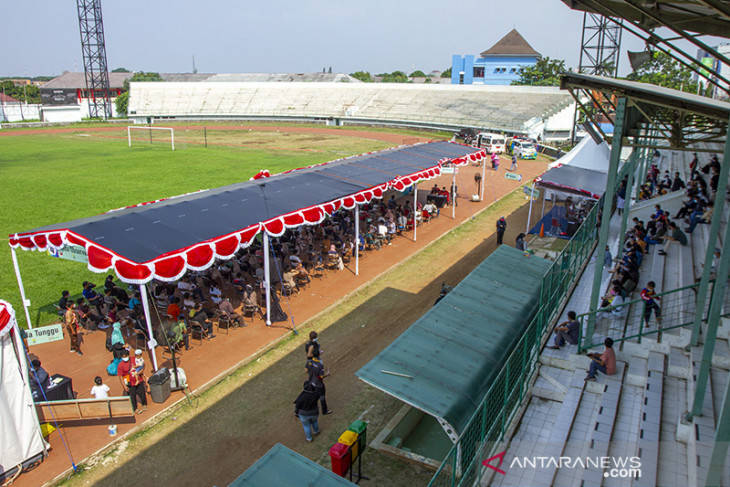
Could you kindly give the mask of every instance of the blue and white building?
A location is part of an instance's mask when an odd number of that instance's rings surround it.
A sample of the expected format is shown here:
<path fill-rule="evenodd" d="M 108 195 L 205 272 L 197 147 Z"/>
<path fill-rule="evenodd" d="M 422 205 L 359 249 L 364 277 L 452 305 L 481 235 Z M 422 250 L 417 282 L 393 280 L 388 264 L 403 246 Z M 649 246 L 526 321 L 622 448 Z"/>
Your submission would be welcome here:
<path fill-rule="evenodd" d="M 460 84 L 509 85 L 520 78 L 519 72 L 521 68 L 535 65 L 541 54 L 532 48 L 524 38 L 517 30 L 513 29 L 489 49 L 483 52 L 476 58 L 472 55 L 452 55 L 452 71 L 451 84 Z"/>

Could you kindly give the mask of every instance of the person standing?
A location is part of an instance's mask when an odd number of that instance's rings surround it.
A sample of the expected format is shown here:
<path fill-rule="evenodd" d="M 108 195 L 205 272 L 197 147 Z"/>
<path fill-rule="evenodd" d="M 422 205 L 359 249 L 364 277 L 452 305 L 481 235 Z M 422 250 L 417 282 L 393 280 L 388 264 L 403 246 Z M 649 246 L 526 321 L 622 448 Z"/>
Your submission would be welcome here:
<path fill-rule="evenodd" d="M 91 394 L 97 399 L 106 399 L 110 396 L 108 394 L 110 390 L 109 386 L 104 384 L 100 376 L 96 376 L 94 380 L 95 384 L 91 389 Z"/>
<path fill-rule="evenodd" d="M 474 180 L 477 188 L 477 194 L 481 200 L 481 184 L 482 178 L 481 173 L 477 171 L 474 176 Z"/>
<path fill-rule="evenodd" d="M 294 413 L 295 417 L 299 419 L 304 429 L 306 441 L 310 442 L 313 441 L 313 435 L 318 435 L 320 431 L 318 420 L 319 411 L 318 406 L 318 396 L 313 386 L 309 381 L 305 381 L 303 385 L 303 389 L 294 402 L 295 406 Z"/>
<path fill-rule="evenodd" d="M 652 310 L 654 310 L 655 316 L 658 324 L 661 325 L 662 321 L 661 310 L 656 301 L 657 300 L 661 301 L 661 297 L 657 296 L 655 290 L 655 281 L 649 281 L 646 287 L 642 289 L 640 294 L 641 298 L 644 302 L 644 315 L 645 327 L 648 328 Z"/>
<path fill-rule="evenodd" d="M 496 223 L 497 241 L 497 246 L 502 245 L 503 241 L 504 233 L 505 233 L 507 224 L 504 216 L 503 216 L 498 219 Z"/>
<path fill-rule="evenodd" d="M 308 375 L 308 381 L 313 387 L 321 403 L 323 416 L 334 412 L 327 407 L 326 398 L 326 391 L 324 382 L 324 378 L 330 374 L 325 371 L 324 366 L 319 357 L 319 350 L 316 351 L 312 350 L 312 357 L 307 362 L 305 369 Z"/>
<path fill-rule="evenodd" d="M 122 352 L 123 356 L 118 368 L 118 374 L 122 386 L 129 396 L 135 413 L 140 414 L 147 409 L 147 402 L 144 377 L 140 370 L 139 373 L 130 360 L 129 354 L 129 350 L 125 349 Z M 143 408 L 138 409 L 138 398 Z"/>
<path fill-rule="evenodd" d="M 517 156 L 513 153 L 511 160 L 511 164 L 510 171 L 512 172 L 516 172 L 517 170 Z"/>
<path fill-rule="evenodd" d="M 318 335 L 316 331 L 311 331 L 309 334 L 309 341 L 305 345 L 305 351 L 307 359 L 311 359 L 315 353 L 319 356 L 321 352 L 320 345 L 317 340 L 318 340 Z"/>
<path fill-rule="evenodd" d="M 500 162 L 499 160 L 499 156 L 496 151 L 494 152 L 493 152 L 491 156 L 492 166 L 495 171 L 497 171 L 499 167 Z"/>
<path fill-rule="evenodd" d="M 525 235 L 524 233 L 520 233 L 516 238 L 515 245 L 517 249 L 523 251 L 523 252 L 527 251 L 527 245 L 525 241 Z"/>
<path fill-rule="evenodd" d="M 70 349 L 71 353 L 78 353 L 79 355 L 83 355 L 80 349 L 79 342 L 79 337 L 78 333 L 79 331 L 78 316 L 74 310 L 75 304 L 71 299 L 67 303 L 66 311 L 64 317 L 66 325 L 66 331 L 68 332 L 70 341 Z"/>

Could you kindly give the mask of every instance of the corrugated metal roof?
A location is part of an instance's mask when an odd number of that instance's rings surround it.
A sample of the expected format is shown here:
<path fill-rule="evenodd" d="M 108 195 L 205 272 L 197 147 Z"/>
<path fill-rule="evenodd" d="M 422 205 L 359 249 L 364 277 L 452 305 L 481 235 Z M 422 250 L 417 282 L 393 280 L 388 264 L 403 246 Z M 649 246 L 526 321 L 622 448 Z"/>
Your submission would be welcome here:
<path fill-rule="evenodd" d="M 86 82 L 85 73 L 81 72 L 66 72 L 61 75 L 41 85 L 40 88 L 47 89 L 86 89 Z M 132 77 L 135 73 L 127 72 L 122 73 L 116 72 L 109 72 L 109 82 L 110 88 L 122 88 L 125 80 Z"/>
<path fill-rule="evenodd" d="M 542 279 L 552 262 L 532 256 L 528 257 L 514 248 L 503 245 L 487 258 L 443 299 L 410 327 L 395 341 L 356 373 L 359 378 L 393 396 L 449 424 L 458 436 L 462 431 L 484 397 L 499 371 L 525 330 L 538 307 Z"/>
<path fill-rule="evenodd" d="M 276 486 L 299 487 L 330 487 L 354 486 L 354 484 L 310 460 L 278 443 L 240 476 L 231 483 L 228 487 L 269 487 Z"/>

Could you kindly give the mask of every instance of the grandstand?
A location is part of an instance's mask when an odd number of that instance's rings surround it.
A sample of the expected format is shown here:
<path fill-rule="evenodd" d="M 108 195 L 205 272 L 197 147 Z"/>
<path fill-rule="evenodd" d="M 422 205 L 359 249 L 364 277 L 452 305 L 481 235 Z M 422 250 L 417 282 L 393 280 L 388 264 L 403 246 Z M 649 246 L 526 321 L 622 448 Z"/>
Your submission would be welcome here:
<path fill-rule="evenodd" d="M 143 124 L 149 118 L 198 118 L 221 119 L 239 118 L 269 120 L 331 120 L 333 124 L 387 124 L 450 130 L 467 127 L 504 132 L 523 133 L 542 137 L 543 133 L 534 133 L 534 127 L 543 127 L 550 117 L 562 111 L 572 103 L 571 95 L 554 87 L 492 86 L 465 86 L 382 83 L 326 83 L 226 82 L 207 81 L 197 82 L 133 83 L 130 89 L 129 117 Z"/>

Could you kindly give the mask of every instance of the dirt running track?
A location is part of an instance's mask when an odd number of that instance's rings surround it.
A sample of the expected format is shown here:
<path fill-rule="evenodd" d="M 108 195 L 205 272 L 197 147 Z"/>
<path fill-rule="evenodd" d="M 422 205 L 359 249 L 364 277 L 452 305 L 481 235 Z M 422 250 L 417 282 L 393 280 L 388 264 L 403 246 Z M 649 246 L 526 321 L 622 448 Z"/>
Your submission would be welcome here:
<path fill-rule="evenodd" d="M 360 277 L 349 270 L 328 272 L 325 278 L 316 280 L 282 307 L 293 316 L 298 327 L 312 319 L 304 331 L 316 327 L 320 332 L 325 362 L 333 374 L 327 381 L 328 401 L 335 413 L 319 420 L 324 433 L 311 444 L 305 443 L 300 424 L 292 418 L 292 404 L 303 379 L 305 333 L 301 333 L 284 346 L 260 357 L 262 374 L 253 366 L 243 370 L 252 377 L 239 386 L 208 402 L 201 401 L 201 408 L 190 414 L 164 416 L 164 409 L 185 398 L 176 392 L 163 404 L 150 403 L 149 410 L 127 421 L 117 420 L 120 436 L 136 431 L 146 421 L 154 422 L 164 417 L 162 426 L 149 432 L 130 450 L 117 452 L 107 466 L 98 465 L 77 479 L 84 485 L 120 485 L 134 478 L 137 485 L 227 485 L 278 442 L 313 459 L 321 459 L 347 425 L 369 407 L 374 417 L 379 408 L 388 406 L 384 397 L 371 404 L 374 392 L 353 374 L 396 338 L 432 305 L 442 282 L 457 283 L 495 248 L 493 220 L 458 239 L 450 236 L 449 250 L 394 281 L 381 280 L 373 295 L 359 288 L 396 266 L 521 184 L 504 178 L 504 170 L 487 171 L 485 202 L 460 201 L 453 220 L 450 208 L 442 210 L 440 217 L 419 227 L 417 242 L 412 242 L 412 235 L 401 237 L 379 251 L 372 251 L 360 262 Z M 201 343 L 191 341 L 195 349 L 183 353 L 181 362 L 193 390 L 213 385 L 275 343 L 292 335 L 284 326 L 267 328 L 259 318 L 246 327 L 225 332 L 218 331 L 215 339 Z M 69 354 L 66 341 L 36 346 L 31 351 L 40 357 L 46 370 L 72 377 L 79 398 L 89 397 L 94 375 L 101 375 L 115 396 L 122 394 L 118 378 L 105 375 L 104 368 L 111 358 L 104 347 L 105 333 L 97 331 L 84 336 L 84 357 Z M 62 432 L 76 463 L 108 445 L 107 420 L 65 423 Z M 13 485 L 32 486 L 43 484 L 69 470 L 70 462 L 58 431 L 51 435 L 52 453 L 39 467 L 22 475 Z M 509 220 L 505 243 L 513 243 L 516 235 L 524 229 L 525 211 L 522 198 L 514 198 L 504 211 Z M 280 128 L 284 130 L 365 137 L 403 143 L 404 135 L 316 128 Z M 528 181 L 546 170 L 547 161 L 520 161 L 520 172 Z M 474 167 L 464 168 L 456 182 L 464 193 L 474 193 Z M 353 293 L 367 298 L 351 310 L 340 299 Z M 387 475 L 373 478 L 371 485 L 398 485 Z M 317 314 L 330 307 L 336 316 L 331 323 Z M 372 440 L 383 425 L 372 421 L 368 434 Z M 450 185 L 451 177 L 446 175 L 436 181 L 441 187 Z M 73 132 L 77 129 L 51 129 L 52 133 Z M 157 352 L 160 366 L 171 364 Z M 418 186 L 426 191 L 434 182 L 427 181 Z M 15 131 L 36 134 L 47 130 Z M 227 127 L 240 130 L 251 127 Z M 274 126 L 260 130 L 278 130 Z M 503 157 L 502 168 L 509 162 Z"/>
<path fill-rule="evenodd" d="M 321 127 L 295 127 L 270 125 L 266 126 L 244 125 L 212 125 L 212 129 L 223 131 L 245 131 L 280 132 L 301 133 L 352 137 L 379 140 L 403 145 L 405 138 L 409 143 L 424 142 L 433 139 L 429 137 L 417 137 L 381 132 L 344 129 L 333 129 Z M 29 129 L 6 129 L 0 130 L 0 136 L 14 136 L 48 134 L 58 134 L 84 132 L 97 133 L 117 132 L 121 130 L 126 133 L 126 126 L 117 125 L 106 127 L 49 128 Z M 189 125 L 184 127 L 193 130 L 202 130 L 204 125 Z M 178 126 L 173 123 L 173 127 Z"/>

